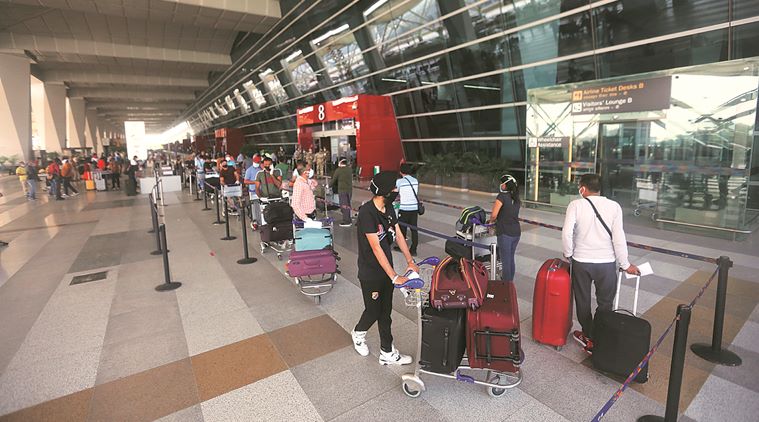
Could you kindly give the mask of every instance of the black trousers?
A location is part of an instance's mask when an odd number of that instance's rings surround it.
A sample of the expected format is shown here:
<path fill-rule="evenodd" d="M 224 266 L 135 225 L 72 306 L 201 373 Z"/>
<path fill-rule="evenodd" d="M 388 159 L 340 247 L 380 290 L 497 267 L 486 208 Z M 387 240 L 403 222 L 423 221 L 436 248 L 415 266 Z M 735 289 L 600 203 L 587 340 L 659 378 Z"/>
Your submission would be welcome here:
<path fill-rule="evenodd" d="M 71 184 L 71 177 L 63 177 L 63 183 L 65 194 L 67 195 L 69 194 L 69 190 L 73 191 L 74 193 L 78 193 L 78 192 Z"/>
<path fill-rule="evenodd" d="M 114 173 L 111 175 L 112 179 L 112 187 L 114 188 L 118 187 L 119 189 L 121 188 L 120 181 L 120 173 Z"/>
<path fill-rule="evenodd" d="M 386 352 L 392 351 L 393 337 L 391 331 L 391 327 L 392 321 L 391 317 L 394 286 L 389 278 L 385 277 L 381 279 L 371 280 L 360 279 L 360 282 L 365 308 L 359 321 L 355 327 L 355 331 L 368 331 L 375 322 L 377 322 L 381 345 L 381 349 Z"/>
<path fill-rule="evenodd" d="M 410 225 L 417 226 L 418 224 L 418 211 L 408 211 L 400 210 L 399 215 L 399 221 Z M 411 241 L 409 245 L 409 248 L 412 253 L 416 253 L 418 242 L 418 231 L 413 229 L 409 229 L 401 224 L 400 226 L 401 232 L 406 240 L 408 240 L 407 234 L 407 230 L 411 230 Z"/>
<path fill-rule="evenodd" d="M 585 263 L 572 260 L 571 270 L 572 286 L 576 307 L 577 318 L 585 335 L 591 338 L 593 337 L 593 317 L 591 307 L 591 285 L 595 284 L 598 307 L 597 310 L 612 310 L 614 298 L 616 294 L 617 268 L 616 263 Z"/>

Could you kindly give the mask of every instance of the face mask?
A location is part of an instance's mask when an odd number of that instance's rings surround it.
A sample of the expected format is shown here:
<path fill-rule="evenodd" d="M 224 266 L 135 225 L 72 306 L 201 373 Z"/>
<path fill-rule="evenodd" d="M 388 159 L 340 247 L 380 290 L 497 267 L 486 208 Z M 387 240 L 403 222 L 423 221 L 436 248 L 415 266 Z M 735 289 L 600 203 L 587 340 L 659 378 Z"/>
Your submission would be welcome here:
<path fill-rule="evenodd" d="M 314 174 L 314 170 L 312 169 L 310 169 L 308 173 L 308 179 L 313 178 Z"/>
<path fill-rule="evenodd" d="M 385 203 L 387 204 L 391 204 L 395 201 L 398 196 L 399 193 L 397 192 L 390 192 L 389 194 L 385 195 Z"/>
<path fill-rule="evenodd" d="M 258 163 L 253 163 L 253 167 L 255 168 L 259 168 L 260 166 L 260 164 Z"/>

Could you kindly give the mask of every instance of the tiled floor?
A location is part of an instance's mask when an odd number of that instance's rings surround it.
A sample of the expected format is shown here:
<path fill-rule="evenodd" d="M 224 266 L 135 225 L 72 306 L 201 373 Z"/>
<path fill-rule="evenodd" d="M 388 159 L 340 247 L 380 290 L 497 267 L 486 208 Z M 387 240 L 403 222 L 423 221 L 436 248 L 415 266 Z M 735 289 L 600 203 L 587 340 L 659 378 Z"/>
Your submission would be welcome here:
<path fill-rule="evenodd" d="M 164 281 L 161 258 L 150 254 L 155 245 L 146 197 L 126 197 L 122 192 L 88 193 L 63 201 L 26 203 L 14 178 L 2 176 L 0 186 L 0 239 L 12 242 L 0 254 L 0 421 L 188 421 L 247 420 L 337 421 L 372 420 L 583 421 L 591 419 L 619 385 L 620 379 L 597 373 L 575 343 L 559 351 L 525 340 L 524 383 L 497 400 L 488 396 L 483 388 L 438 378 L 425 378 L 428 389 L 419 399 L 409 399 L 400 390 L 400 376 L 409 369 L 377 365 L 378 336 L 374 328 L 368 335 L 372 356 L 361 358 L 351 347 L 349 333 L 362 311 L 362 299 L 356 278 L 355 229 L 336 228 L 335 237 L 342 272 L 335 287 L 318 305 L 298 291 L 273 253 L 258 254 L 258 235 L 249 235 L 250 254 L 260 260 L 253 265 L 238 265 L 235 261 L 242 257 L 239 220 L 230 220 L 235 241 L 222 241 L 224 226 L 211 226 L 214 216 L 185 193 L 167 193 L 163 217 L 167 226 L 172 279 L 184 283 L 177 291 L 160 293 L 153 288 Z M 682 420 L 754 420 L 759 410 L 759 291 L 757 235 L 742 243 L 661 231 L 630 220 L 627 227 L 630 240 L 710 256 L 726 254 L 733 258 L 725 326 L 725 343 L 744 358 L 741 368 L 714 366 L 688 352 L 681 404 Z M 656 338 L 672 319 L 677 304 L 690 301 L 713 271 L 711 264 L 634 249 L 629 250 L 635 262 L 651 261 L 656 274 L 642 279 L 639 311 L 651 323 Z M 517 282 L 523 338 L 530 339 L 534 274 L 543 261 L 560 253 L 559 232 L 525 224 L 517 254 Z M 644 414 L 663 414 L 672 345 L 671 335 L 651 361 L 651 382 L 630 388 L 613 407 L 606 420 L 632 420 Z M 392 325 L 397 347 L 412 353 L 416 343 L 416 313 L 396 297 Z M 695 307 L 690 332 L 690 342 L 710 340 L 715 291 L 714 284 Z M 419 225 L 450 234 L 458 211 L 429 203 Z M 448 204 L 489 206 L 490 196 L 423 189 L 421 195 Z M 419 255 L 441 255 L 445 242 L 425 234 L 420 238 Z M 562 215 L 524 209 L 523 217 L 561 226 Z M 106 279 L 70 286 L 74 276 L 107 270 Z M 633 290 L 628 284 L 622 289 L 622 303 L 628 306 Z M 356 205 L 369 196 L 358 188 L 353 194 Z"/>

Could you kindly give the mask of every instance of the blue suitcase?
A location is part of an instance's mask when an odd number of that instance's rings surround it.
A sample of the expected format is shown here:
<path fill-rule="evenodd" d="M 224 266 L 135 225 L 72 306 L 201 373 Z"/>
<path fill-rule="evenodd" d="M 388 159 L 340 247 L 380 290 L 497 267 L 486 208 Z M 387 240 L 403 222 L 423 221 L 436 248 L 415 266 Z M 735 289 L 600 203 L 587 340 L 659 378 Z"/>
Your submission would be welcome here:
<path fill-rule="evenodd" d="M 332 239 L 330 231 L 328 229 L 308 228 L 303 228 L 305 229 L 298 230 L 295 235 L 295 251 L 302 251 L 319 250 L 327 248 L 332 245 Z"/>

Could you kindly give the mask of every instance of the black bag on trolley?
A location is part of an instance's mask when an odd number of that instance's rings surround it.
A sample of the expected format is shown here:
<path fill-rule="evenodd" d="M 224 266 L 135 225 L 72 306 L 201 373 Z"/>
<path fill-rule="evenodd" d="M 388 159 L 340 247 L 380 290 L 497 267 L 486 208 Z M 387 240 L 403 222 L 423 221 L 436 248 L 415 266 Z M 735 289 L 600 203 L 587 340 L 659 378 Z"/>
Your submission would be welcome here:
<path fill-rule="evenodd" d="M 438 310 L 433 307 L 428 307 L 423 310 L 422 323 L 422 344 L 420 362 L 422 368 L 432 372 L 449 374 L 456 370 L 459 366 L 466 350 L 466 309 L 446 309 Z"/>
<path fill-rule="evenodd" d="M 288 203 L 279 201 L 268 203 L 263 211 L 263 215 L 264 219 L 268 225 L 276 225 L 279 223 L 286 223 L 290 226 L 292 224 L 293 214 L 293 209 Z M 292 235 L 292 228 L 290 232 Z"/>
<path fill-rule="evenodd" d="M 293 230 L 292 221 L 282 222 L 262 225 L 260 229 L 261 242 L 280 242 L 293 239 Z"/>

